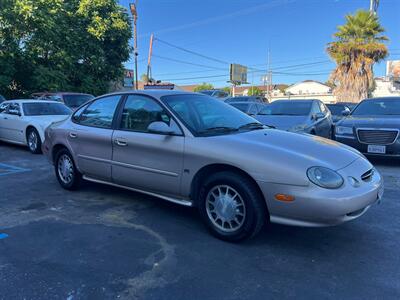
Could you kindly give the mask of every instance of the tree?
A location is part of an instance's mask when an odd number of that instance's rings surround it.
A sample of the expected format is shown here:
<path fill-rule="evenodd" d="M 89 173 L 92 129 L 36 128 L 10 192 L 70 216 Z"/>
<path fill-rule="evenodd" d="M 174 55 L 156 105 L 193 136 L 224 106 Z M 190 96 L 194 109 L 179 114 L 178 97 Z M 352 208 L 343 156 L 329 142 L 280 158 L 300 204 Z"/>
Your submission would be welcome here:
<path fill-rule="evenodd" d="M 229 87 L 223 87 L 222 90 L 229 94 L 230 96 L 232 88 L 228 86 Z"/>
<path fill-rule="evenodd" d="M 257 87 L 252 86 L 252 88 L 251 86 L 248 90 L 248 96 L 259 96 L 263 95 L 263 94 L 262 90 Z"/>
<path fill-rule="evenodd" d="M 0 11 L 0 71 L 0 93 L 13 97 L 29 96 L 32 92 L 64 90 L 100 94 L 107 92 L 110 82 L 122 79 L 124 69 L 123 62 L 129 58 L 130 47 L 128 43 L 131 36 L 130 23 L 128 16 L 116 0 L 43 0 L 39 1 L 27 0 L 2 0 Z"/>
<path fill-rule="evenodd" d="M 338 27 L 338 31 L 334 35 L 336 40 L 328 44 L 327 52 L 337 65 L 331 76 L 330 80 L 334 88 L 334 93 L 337 97 L 338 101 L 345 101 L 358 102 L 363 99 L 367 98 L 373 87 L 374 82 L 373 65 L 382 60 L 388 55 L 388 50 L 384 42 L 389 39 L 381 34 L 385 31 L 380 24 L 377 16 L 365 10 L 359 10 L 353 15 L 346 15 L 346 24 Z"/>
<path fill-rule="evenodd" d="M 213 85 L 208 83 L 203 83 L 199 85 L 194 88 L 194 92 L 198 92 L 204 90 L 210 90 L 214 89 Z"/>
<path fill-rule="evenodd" d="M 145 83 L 148 83 L 150 81 L 148 76 L 146 75 L 148 74 L 142 74 L 140 78 L 141 81 Z"/>

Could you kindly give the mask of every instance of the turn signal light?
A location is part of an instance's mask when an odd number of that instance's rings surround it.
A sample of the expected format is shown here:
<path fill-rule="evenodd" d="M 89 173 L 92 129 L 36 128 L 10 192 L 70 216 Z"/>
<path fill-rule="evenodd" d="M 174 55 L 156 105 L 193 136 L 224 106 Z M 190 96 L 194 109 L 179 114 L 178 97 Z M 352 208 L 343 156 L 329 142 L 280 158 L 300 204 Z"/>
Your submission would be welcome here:
<path fill-rule="evenodd" d="M 286 202 L 291 202 L 295 200 L 295 197 L 290 195 L 282 194 L 276 194 L 275 197 L 276 200 Z"/>

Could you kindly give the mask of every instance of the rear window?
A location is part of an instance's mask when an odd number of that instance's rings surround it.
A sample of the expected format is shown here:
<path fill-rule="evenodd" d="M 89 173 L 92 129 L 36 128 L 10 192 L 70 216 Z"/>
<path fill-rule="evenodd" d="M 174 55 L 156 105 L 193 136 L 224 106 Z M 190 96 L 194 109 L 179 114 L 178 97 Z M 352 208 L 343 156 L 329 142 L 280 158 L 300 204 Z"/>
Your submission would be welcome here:
<path fill-rule="evenodd" d="M 307 102 L 285 101 L 277 101 L 270 104 L 266 107 L 263 109 L 262 114 L 271 115 L 308 115 L 310 112 L 312 104 L 312 102 Z"/>
<path fill-rule="evenodd" d="M 334 115 L 342 115 L 342 112 L 348 108 L 344 105 L 327 105 L 333 116 Z"/>
<path fill-rule="evenodd" d="M 63 95 L 64 101 L 64 102 L 68 107 L 72 107 L 74 108 L 78 107 L 87 102 L 90 100 L 91 100 L 95 97 L 92 95 Z"/>
<path fill-rule="evenodd" d="M 24 103 L 23 106 L 24 115 L 29 116 L 51 115 L 67 115 L 71 114 L 71 110 L 67 107 L 64 105 L 60 103 L 50 103 L 44 102 L 42 103 Z"/>

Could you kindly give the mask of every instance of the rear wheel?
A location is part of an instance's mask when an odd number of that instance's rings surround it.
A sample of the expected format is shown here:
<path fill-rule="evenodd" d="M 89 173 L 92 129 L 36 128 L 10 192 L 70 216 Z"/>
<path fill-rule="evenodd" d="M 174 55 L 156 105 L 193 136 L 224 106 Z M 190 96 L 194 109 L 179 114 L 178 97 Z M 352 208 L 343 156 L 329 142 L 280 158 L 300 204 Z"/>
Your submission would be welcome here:
<path fill-rule="evenodd" d="M 27 144 L 29 149 L 31 153 L 36 154 L 42 153 L 41 152 L 41 139 L 37 130 L 33 128 L 29 128 L 27 131 Z"/>
<path fill-rule="evenodd" d="M 75 165 L 71 153 L 66 149 L 62 149 L 58 151 L 55 157 L 55 170 L 56 176 L 61 186 L 65 189 L 69 190 L 73 190 L 78 188 L 82 180 L 82 175 L 77 169 Z"/>
<path fill-rule="evenodd" d="M 227 241 L 236 242 L 256 235 L 261 229 L 265 223 L 268 217 L 267 209 L 263 198 L 254 183 L 247 178 L 233 172 L 225 172 L 216 173 L 212 175 L 204 182 L 200 188 L 198 203 L 199 212 L 204 222 L 213 235 L 219 238 Z"/>

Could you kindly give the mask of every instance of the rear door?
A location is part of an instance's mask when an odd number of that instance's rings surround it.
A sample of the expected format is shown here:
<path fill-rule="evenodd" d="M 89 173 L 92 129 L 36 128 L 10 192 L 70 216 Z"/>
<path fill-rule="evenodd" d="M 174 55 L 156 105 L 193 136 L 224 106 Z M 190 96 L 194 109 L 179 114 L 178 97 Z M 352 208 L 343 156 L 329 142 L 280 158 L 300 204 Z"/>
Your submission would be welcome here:
<path fill-rule="evenodd" d="M 129 95 L 126 99 L 122 109 L 116 129 L 113 135 L 113 155 L 112 176 L 115 183 L 138 189 L 157 193 L 169 196 L 180 196 L 180 186 L 183 164 L 184 138 L 179 127 L 171 116 L 160 104 L 157 100 L 143 95 Z M 147 128 L 153 122 L 165 122 L 176 131 L 176 135 L 169 135 L 153 133 L 149 132 Z"/>
<path fill-rule="evenodd" d="M 5 139 L 6 133 L 6 114 L 7 108 L 8 110 L 9 103 L 4 103 L 0 104 L 0 137 L 1 139 Z"/>
<path fill-rule="evenodd" d="M 112 138 L 113 130 L 113 123 L 118 104 L 122 95 L 112 95 L 96 99 L 74 115 L 72 119 L 74 123 L 67 136 L 68 141 L 75 155 L 79 169 L 83 174 L 95 179 L 107 181 L 111 181 Z"/>

